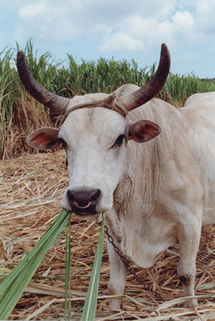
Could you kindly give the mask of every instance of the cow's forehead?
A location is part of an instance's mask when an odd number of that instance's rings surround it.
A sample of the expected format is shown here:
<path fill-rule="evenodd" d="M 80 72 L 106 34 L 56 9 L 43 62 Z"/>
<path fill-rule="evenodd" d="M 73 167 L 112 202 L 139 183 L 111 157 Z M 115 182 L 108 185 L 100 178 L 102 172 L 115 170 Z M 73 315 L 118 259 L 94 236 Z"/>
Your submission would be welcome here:
<path fill-rule="evenodd" d="M 102 107 L 96 107 L 94 108 L 85 108 L 76 110 L 70 113 L 62 125 L 60 130 L 59 137 L 68 139 L 73 138 L 71 139 L 77 138 L 81 136 L 96 135 L 94 136 L 106 137 L 111 139 L 117 137 L 117 135 L 124 134 L 127 122 L 125 118 L 116 112 Z"/>
<path fill-rule="evenodd" d="M 90 93 L 92 94 L 87 94 L 79 96 L 78 95 L 73 97 L 70 101 L 69 105 L 67 107 L 67 111 L 71 108 L 75 106 L 75 105 L 84 104 L 89 104 L 95 101 L 101 100 L 106 98 L 110 95 L 109 94 L 101 93 Z"/>

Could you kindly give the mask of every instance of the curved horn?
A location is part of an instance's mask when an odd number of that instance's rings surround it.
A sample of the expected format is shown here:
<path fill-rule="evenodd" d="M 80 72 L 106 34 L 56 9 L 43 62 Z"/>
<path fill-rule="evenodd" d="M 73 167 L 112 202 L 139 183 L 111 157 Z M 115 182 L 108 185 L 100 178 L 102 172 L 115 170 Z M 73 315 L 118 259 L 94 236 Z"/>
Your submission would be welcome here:
<path fill-rule="evenodd" d="M 129 111 L 136 108 L 145 103 L 157 95 L 163 87 L 169 72 L 170 66 L 170 56 L 169 51 L 166 45 L 166 44 L 163 43 L 161 47 L 161 51 L 159 65 L 156 72 L 150 81 L 144 86 L 127 96 L 121 97 L 116 99 L 115 101 L 116 105 L 117 105 L 121 106 Z"/>
<path fill-rule="evenodd" d="M 70 99 L 62 97 L 52 93 L 45 88 L 38 82 L 34 79 L 28 67 L 25 57 L 24 53 L 20 50 L 17 54 L 17 66 L 19 75 L 22 82 L 27 91 L 38 101 L 49 108 L 50 108 L 51 114 L 52 116 L 56 116 L 65 113 L 66 109 L 67 106 L 70 101 Z"/>

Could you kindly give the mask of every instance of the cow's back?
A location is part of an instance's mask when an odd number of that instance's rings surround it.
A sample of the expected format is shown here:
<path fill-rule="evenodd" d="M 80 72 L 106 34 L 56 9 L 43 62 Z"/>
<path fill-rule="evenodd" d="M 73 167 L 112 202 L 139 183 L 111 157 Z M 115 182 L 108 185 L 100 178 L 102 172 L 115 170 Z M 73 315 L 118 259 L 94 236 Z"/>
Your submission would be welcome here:
<path fill-rule="evenodd" d="M 197 93 L 191 96 L 187 99 L 185 103 L 185 107 L 197 105 L 199 106 L 205 104 L 208 106 L 215 106 L 215 92 L 208 92 L 204 93 Z"/>

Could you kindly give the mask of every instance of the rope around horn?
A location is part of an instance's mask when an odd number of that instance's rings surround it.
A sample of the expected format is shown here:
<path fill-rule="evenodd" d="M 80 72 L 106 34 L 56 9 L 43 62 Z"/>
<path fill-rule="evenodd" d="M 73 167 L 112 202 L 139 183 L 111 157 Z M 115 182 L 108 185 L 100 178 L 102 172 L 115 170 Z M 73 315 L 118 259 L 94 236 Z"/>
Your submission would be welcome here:
<path fill-rule="evenodd" d="M 65 120 L 71 112 L 78 109 L 87 108 L 103 107 L 108 109 L 116 111 L 124 117 L 126 117 L 128 110 L 121 104 L 117 102 L 115 94 L 111 94 L 113 95 L 109 95 L 106 99 L 96 101 L 91 103 L 85 104 L 80 104 L 76 105 L 71 108 L 65 113 L 61 122 L 61 126 L 63 124 Z"/>

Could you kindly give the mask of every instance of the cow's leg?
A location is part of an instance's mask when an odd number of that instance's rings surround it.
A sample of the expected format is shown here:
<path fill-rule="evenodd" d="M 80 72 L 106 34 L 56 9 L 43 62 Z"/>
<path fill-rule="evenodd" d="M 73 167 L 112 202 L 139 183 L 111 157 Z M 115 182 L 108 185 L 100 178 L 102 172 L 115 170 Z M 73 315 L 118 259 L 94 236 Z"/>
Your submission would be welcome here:
<path fill-rule="evenodd" d="M 196 222 L 193 216 L 189 217 L 194 219 L 194 222 L 190 222 L 187 215 L 187 220 L 185 224 L 180 226 L 179 232 L 180 254 L 180 259 L 177 270 L 178 275 L 183 285 L 184 291 L 186 296 L 194 296 L 195 294 L 194 290 L 194 286 L 196 270 L 196 258 L 199 247 L 200 238 L 201 232 L 201 224 Z M 197 305 L 198 303 L 196 299 L 188 299 L 186 303 L 188 307 L 192 307 Z"/>
<path fill-rule="evenodd" d="M 110 264 L 110 279 L 108 284 L 108 288 L 110 295 L 122 295 L 124 291 L 125 286 L 126 274 L 126 270 L 124 265 L 120 259 L 118 255 L 114 250 L 113 246 L 108 240 L 107 244 L 108 248 L 108 253 Z M 119 298 L 111 298 L 109 304 L 111 309 L 114 310 L 120 310 L 121 299 Z"/>

